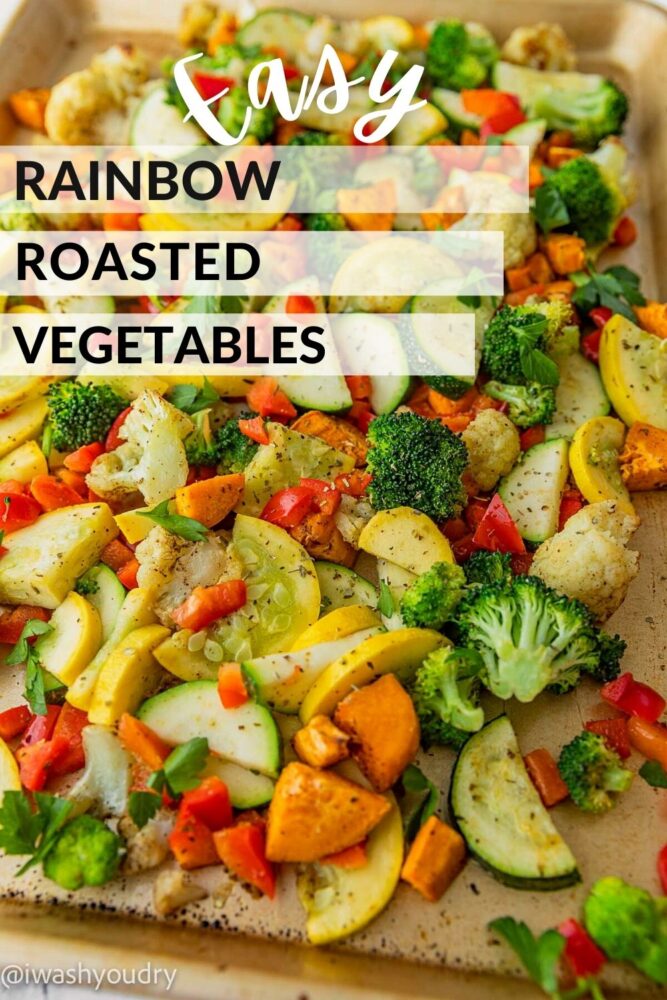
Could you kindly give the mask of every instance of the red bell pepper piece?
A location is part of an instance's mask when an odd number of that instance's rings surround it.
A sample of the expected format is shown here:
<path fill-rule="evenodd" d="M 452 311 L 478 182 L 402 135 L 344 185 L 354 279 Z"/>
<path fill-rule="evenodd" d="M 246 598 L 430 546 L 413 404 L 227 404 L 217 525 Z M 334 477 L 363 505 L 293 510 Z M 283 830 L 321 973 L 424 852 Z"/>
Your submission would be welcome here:
<path fill-rule="evenodd" d="M 122 585 L 129 590 L 134 589 L 138 586 L 137 575 L 140 565 L 139 561 L 133 557 L 117 570 L 117 576 Z"/>
<path fill-rule="evenodd" d="M 364 375 L 346 375 L 345 378 L 346 383 L 353 400 L 369 400 L 371 395 L 372 387 L 370 376 Z"/>
<path fill-rule="evenodd" d="M 535 445 L 543 443 L 545 439 L 545 429 L 544 425 L 536 424 L 520 432 L 520 446 L 522 451 L 526 451 Z"/>
<path fill-rule="evenodd" d="M 463 513 L 464 519 L 470 531 L 475 532 L 483 518 L 489 505 L 490 500 L 478 497 L 472 497 L 469 501 Z"/>
<path fill-rule="evenodd" d="M 216 832 L 213 837 L 218 856 L 230 871 L 242 880 L 254 886 L 270 898 L 275 897 L 276 875 L 274 865 L 266 858 L 266 847 L 265 824 L 261 821 L 242 821 L 233 826 Z"/>
<path fill-rule="evenodd" d="M 349 495 L 357 498 L 364 495 L 372 479 L 371 474 L 363 472 L 360 470 L 353 470 L 348 473 L 341 473 L 335 477 L 334 484 L 336 488 L 340 493 Z"/>
<path fill-rule="evenodd" d="M 525 575 L 530 573 L 534 556 L 532 552 L 528 552 L 521 553 L 515 553 L 511 554 L 510 563 L 513 573 L 517 575 Z"/>
<path fill-rule="evenodd" d="M 623 718 L 619 717 L 610 719 L 592 720 L 586 723 L 584 728 L 588 731 L 601 735 L 609 747 L 613 750 L 623 759 L 629 758 L 631 751 L 627 721 Z"/>
<path fill-rule="evenodd" d="M 30 791 L 39 791 L 43 789 L 55 765 L 68 749 L 67 739 L 60 737 L 57 739 L 41 740 L 29 746 L 22 746 L 17 749 L 16 756 L 19 767 L 20 779 L 23 786 Z"/>
<path fill-rule="evenodd" d="M 468 527 L 463 518 L 459 517 L 450 519 L 440 526 L 440 530 L 447 539 L 452 543 L 461 540 L 468 532 Z"/>
<path fill-rule="evenodd" d="M 7 534 L 34 523 L 42 513 L 42 507 L 33 497 L 17 492 L 1 492 L 0 497 L 0 530 Z"/>
<path fill-rule="evenodd" d="M 13 645 L 18 642 L 23 628 L 28 621 L 37 619 L 47 623 L 51 615 L 44 609 L 33 606 L 23 605 L 3 612 L 0 616 L 0 643 Z"/>
<path fill-rule="evenodd" d="M 235 662 L 229 662 L 221 664 L 218 674 L 218 691 L 221 702 L 225 709 L 234 709 L 246 703 L 249 699 L 244 677 L 240 664 Z"/>
<path fill-rule="evenodd" d="M 55 775 L 65 775 L 83 768 L 85 764 L 85 758 L 82 739 L 82 731 L 89 723 L 87 713 L 65 702 L 57 718 L 55 727 L 53 731 L 52 741 L 64 740 L 68 748 L 54 761 L 51 772 Z"/>
<path fill-rule="evenodd" d="M 572 488 L 564 490 L 559 511 L 559 519 L 558 530 L 561 531 L 569 519 L 580 510 L 584 507 L 584 499 L 581 493 L 576 489 Z"/>
<path fill-rule="evenodd" d="M 21 705 L 8 709 L 0 713 L 0 739 L 7 741 L 13 739 L 24 732 L 33 717 L 32 711 L 25 705 Z"/>
<path fill-rule="evenodd" d="M 490 88 L 478 88 L 476 89 L 465 89 L 461 91 L 461 99 L 465 110 L 472 114 L 478 115 L 485 119 L 504 112 L 520 108 L 519 100 L 515 95 Z"/>
<path fill-rule="evenodd" d="M 207 825 L 202 822 L 181 806 L 178 811 L 174 826 L 168 837 L 168 844 L 178 864 L 186 870 L 207 866 L 219 863 L 219 859 L 213 838 L 213 834 Z"/>
<path fill-rule="evenodd" d="M 286 529 L 296 527 L 312 509 L 313 503 L 313 491 L 303 485 L 281 489 L 269 499 L 260 516 L 261 518 Z"/>
<path fill-rule="evenodd" d="M 587 932 L 576 919 L 571 918 L 564 921 L 558 928 L 559 933 L 564 937 L 566 942 L 563 954 L 572 971 L 576 977 L 588 978 L 596 975 L 607 961 L 605 954 L 601 951 Z"/>
<path fill-rule="evenodd" d="M 219 619 L 227 616 L 238 610 L 246 603 L 247 595 L 245 581 L 238 579 L 225 581 L 209 587 L 196 587 L 189 597 L 170 614 L 180 628 L 199 631 Z"/>
<path fill-rule="evenodd" d="M 480 128 L 480 134 L 481 138 L 485 138 L 490 135 L 500 135 L 504 134 L 514 127 L 526 121 L 526 117 L 520 108 L 509 108 L 496 114 L 492 115 L 483 122 Z"/>
<path fill-rule="evenodd" d="M 667 843 L 660 851 L 658 855 L 657 867 L 663 895 L 667 895 Z"/>
<path fill-rule="evenodd" d="M 329 864 L 338 867 L 350 870 L 362 868 L 367 864 L 368 859 L 366 845 L 366 840 L 337 852 L 326 856 L 321 859 L 321 864 Z"/>
<path fill-rule="evenodd" d="M 208 73 L 196 72 L 193 75 L 193 81 L 196 88 L 203 99 L 207 102 L 217 97 L 224 88 L 231 90 L 235 84 L 235 79 Z"/>
<path fill-rule="evenodd" d="M 270 417 L 281 420 L 289 420 L 296 416 L 296 410 L 284 392 L 278 388 L 278 384 L 275 378 L 266 376 L 258 379 L 250 388 L 247 394 L 247 401 L 251 409 L 263 417 Z"/>
<path fill-rule="evenodd" d="M 178 812 L 190 815 L 213 831 L 229 826 L 233 820 L 233 812 L 229 792 L 226 784 L 216 776 L 211 776 L 204 779 L 197 788 L 184 793 Z"/>
<path fill-rule="evenodd" d="M 626 672 L 616 679 L 602 686 L 600 693 L 603 699 L 619 710 L 629 715 L 638 717 L 650 723 L 656 722 L 662 714 L 667 704 L 666 700 L 657 692 L 647 684 L 635 680 L 631 672 Z"/>
<path fill-rule="evenodd" d="M 27 747 L 35 744 L 41 741 L 48 741 L 52 738 L 60 711 L 60 706 L 56 705 L 47 705 L 46 713 L 43 715 L 34 715 L 30 723 L 24 733 L 20 746 Z"/>
<path fill-rule="evenodd" d="M 365 434 L 367 433 L 371 422 L 376 416 L 368 402 L 364 400 L 355 400 L 347 413 L 346 418 Z"/>
<path fill-rule="evenodd" d="M 589 317 L 600 331 L 613 316 L 613 312 L 611 308 L 602 306 L 597 306 L 590 310 Z"/>
<path fill-rule="evenodd" d="M 340 506 L 341 498 L 341 493 L 336 487 L 326 481 L 310 478 L 302 478 L 300 481 L 300 486 L 305 488 L 311 490 L 314 505 L 327 517 L 333 516 Z"/>
<path fill-rule="evenodd" d="M 456 560 L 460 564 L 468 560 L 476 548 L 473 539 L 472 533 L 469 533 L 452 543 L 452 550 Z"/>
<path fill-rule="evenodd" d="M 94 442 L 94 443 L 83 446 L 65 457 L 64 464 L 67 469 L 74 472 L 85 473 L 89 472 L 95 459 L 105 452 L 105 448 L 101 442 Z"/>
<path fill-rule="evenodd" d="M 262 417 L 258 416 L 253 418 L 239 419 L 238 426 L 241 433 L 259 444 L 270 444 L 270 439 Z"/>
<path fill-rule="evenodd" d="M 585 358 L 594 363 L 599 365 L 599 353 L 602 330 L 597 329 L 581 337 L 581 351 Z"/>
<path fill-rule="evenodd" d="M 58 480 L 54 475 L 37 475 L 31 482 L 30 489 L 34 499 L 45 512 L 79 504 L 83 502 L 82 496 L 65 482 Z"/>
<path fill-rule="evenodd" d="M 637 237 L 637 228 L 633 220 L 627 216 L 623 216 L 617 224 L 613 232 L 612 241 L 616 246 L 626 247 L 634 243 Z"/>
<path fill-rule="evenodd" d="M 499 495 L 495 493 L 473 536 L 473 544 L 479 548 L 506 553 L 525 553 L 525 545 L 514 522 Z"/>
<path fill-rule="evenodd" d="M 298 295 L 294 294 L 287 296 L 286 303 L 286 314 L 312 314 L 317 312 L 316 304 L 311 297 L 304 295 Z"/>
<path fill-rule="evenodd" d="M 108 452 L 115 450 L 119 445 L 123 443 L 123 438 L 120 437 L 120 430 L 131 411 L 131 407 L 126 407 L 116 418 L 111 426 L 104 443 L 105 451 Z"/>

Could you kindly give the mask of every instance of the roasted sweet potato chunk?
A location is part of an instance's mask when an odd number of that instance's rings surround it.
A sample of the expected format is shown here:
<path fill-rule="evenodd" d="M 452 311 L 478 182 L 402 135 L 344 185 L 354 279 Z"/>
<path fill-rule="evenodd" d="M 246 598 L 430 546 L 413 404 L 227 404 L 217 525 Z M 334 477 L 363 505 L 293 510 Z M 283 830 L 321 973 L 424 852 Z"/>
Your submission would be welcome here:
<path fill-rule="evenodd" d="M 331 719 L 323 715 L 315 715 L 307 725 L 296 733 L 293 740 L 294 748 L 301 760 L 313 767 L 329 767 L 350 756 L 348 747 L 349 737 L 333 723 Z"/>
<path fill-rule="evenodd" d="M 330 771 L 318 770 L 302 763 L 292 762 L 284 768 L 276 785 L 268 816 L 266 855 L 269 860 L 279 862 L 313 862 L 327 855 L 334 854 L 362 841 L 387 813 L 391 807 L 387 799 Z"/>
<path fill-rule="evenodd" d="M 417 753 L 420 733 L 418 720 L 411 698 L 393 674 L 387 674 L 376 681 L 349 694 L 337 707 L 334 714 L 334 723 L 350 736 L 352 755 L 372 785 L 379 791 L 384 791 L 393 785 Z"/>
<path fill-rule="evenodd" d="M 439 900 L 463 867 L 466 854 L 465 842 L 459 833 L 436 817 L 432 815 L 420 829 L 411 847 L 402 869 L 401 877 L 415 888 L 428 900 L 432 902 Z"/>
<path fill-rule="evenodd" d="M 620 465 L 622 477 L 627 487 L 631 492 L 652 490 L 667 486 L 667 431 L 642 422 L 635 422 L 628 432 L 620 458 Z"/>
<path fill-rule="evenodd" d="M 352 424 L 340 418 L 317 411 L 309 411 L 295 419 L 290 428 L 308 436 L 318 437 L 334 448 L 353 458 L 357 467 L 364 466 L 366 462 L 367 442 L 364 434 Z"/>

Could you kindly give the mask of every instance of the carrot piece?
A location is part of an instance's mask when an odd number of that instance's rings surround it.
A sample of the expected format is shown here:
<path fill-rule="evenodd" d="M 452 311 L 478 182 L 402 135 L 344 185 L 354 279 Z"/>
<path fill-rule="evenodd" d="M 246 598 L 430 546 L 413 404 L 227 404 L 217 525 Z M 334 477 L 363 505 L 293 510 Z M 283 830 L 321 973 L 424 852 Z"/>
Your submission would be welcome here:
<path fill-rule="evenodd" d="M 340 188 L 337 193 L 338 210 L 352 230 L 387 231 L 392 229 L 396 210 L 396 188 L 393 180 L 386 179 L 364 187 L 351 189 Z"/>
<path fill-rule="evenodd" d="M 425 50 L 428 46 L 430 39 L 430 33 L 425 25 L 415 25 L 413 28 L 413 40 L 415 48 L 421 49 Z"/>
<path fill-rule="evenodd" d="M 368 400 L 371 394 L 372 388 L 370 376 L 365 375 L 346 375 L 345 380 L 353 400 Z"/>
<path fill-rule="evenodd" d="M 209 56 L 215 56 L 217 50 L 221 45 L 233 44 L 236 34 L 236 19 L 233 13 L 227 11 L 223 11 L 219 13 L 207 40 L 207 52 Z"/>
<path fill-rule="evenodd" d="M 562 298 L 569 299 L 574 291 L 574 283 L 570 280 L 557 280 L 549 283 L 544 286 L 544 293 L 547 298 Z"/>
<path fill-rule="evenodd" d="M 141 229 L 140 222 L 141 215 L 137 213 L 127 212 L 110 212 L 102 214 L 102 228 L 106 231 L 138 231 Z"/>
<path fill-rule="evenodd" d="M 193 518 L 208 527 L 212 527 L 222 521 L 234 508 L 243 495 L 245 479 L 243 474 L 228 474 L 197 481 L 178 489 L 175 496 L 175 504 L 177 513 L 182 516 Z"/>
<path fill-rule="evenodd" d="M 358 62 L 357 58 L 352 53 L 339 49 L 335 49 L 337 55 L 340 61 L 346 76 L 348 75 Z M 330 67 L 327 63 L 322 78 L 324 83 L 330 85 L 334 83 L 333 75 Z"/>
<path fill-rule="evenodd" d="M 560 148 L 565 147 L 572 147 L 574 140 L 574 135 L 570 130 L 562 130 L 554 131 L 546 141 L 547 147 L 555 146 Z"/>
<path fill-rule="evenodd" d="M 484 142 L 477 133 L 470 129 L 465 128 L 461 131 L 460 140 L 461 145 L 468 146 L 477 146 L 484 145 Z"/>
<path fill-rule="evenodd" d="M 240 707 L 248 701 L 249 697 L 243 672 L 239 663 L 235 662 L 227 662 L 220 665 L 218 676 L 218 692 L 221 703 L 226 710 Z"/>
<path fill-rule="evenodd" d="M 628 733 L 631 744 L 640 753 L 649 760 L 656 760 L 667 770 L 667 728 L 659 723 L 650 723 L 639 717 L 633 716 L 628 721 Z"/>
<path fill-rule="evenodd" d="M 583 155 L 582 151 L 578 149 L 566 147 L 550 145 L 546 158 L 547 164 L 551 169 L 556 169 L 568 162 Z"/>
<path fill-rule="evenodd" d="M 135 558 L 133 558 L 123 565 L 117 572 L 117 577 L 126 589 L 134 589 L 138 586 L 137 575 L 140 566 L 139 561 Z"/>
<path fill-rule="evenodd" d="M 177 862 L 181 867 L 187 870 L 216 864 L 220 861 L 211 830 L 202 822 L 198 820 L 183 809 L 179 809 L 175 824 L 168 838 L 168 843 Z"/>
<path fill-rule="evenodd" d="M 554 272 L 558 275 L 566 275 L 583 269 L 585 265 L 585 241 L 577 236 L 566 234 L 552 234 L 546 237 L 543 244 L 545 253 Z"/>
<path fill-rule="evenodd" d="M 545 180 L 542 170 L 542 164 L 537 161 L 532 161 L 529 166 L 529 172 L 528 176 L 529 190 L 532 191 L 544 184 Z"/>
<path fill-rule="evenodd" d="M 514 292 L 530 286 L 534 282 L 532 281 L 529 267 L 525 265 L 506 269 L 505 274 L 506 281 L 510 291 Z"/>
<path fill-rule="evenodd" d="M 433 389 L 428 389 L 427 399 L 430 406 L 437 415 L 444 416 L 450 416 L 466 412 L 472 409 L 476 402 L 479 394 L 476 388 L 472 387 L 459 399 L 453 400 L 447 397 Z"/>
<path fill-rule="evenodd" d="M 537 251 L 530 256 L 526 261 L 526 265 L 528 268 L 531 279 L 531 283 L 542 283 L 547 284 L 553 280 L 554 274 L 544 253 Z"/>
<path fill-rule="evenodd" d="M 13 115 L 20 124 L 37 131 L 45 132 L 45 111 L 50 95 L 50 90 L 46 88 L 32 88 L 18 91 L 10 95 L 9 104 Z"/>
<path fill-rule="evenodd" d="M 462 869 L 466 855 L 465 842 L 459 833 L 436 817 L 432 815 L 421 827 L 409 851 L 401 872 L 401 878 L 410 884 L 428 900 L 434 902 L 439 900 Z"/>
<path fill-rule="evenodd" d="M 85 474 L 70 470 L 65 467 L 57 469 L 57 478 L 79 494 L 82 499 L 87 497 L 88 490 L 85 480 Z"/>
<path fill-rule="evenodd" d="M 547 808 L 551 807 L 570 796 L 567 786 L 561 777 L 556 762 L 547 749 L 539 748 L 524 756 L 524 762 L 529 775 L 539 794 L 542 801 Z"/>
<path fill-rule="evenodd" d="M 648 300 L 644 306 L 635 306 L 635 313 L 642 328 L 648 332 L 662 339 L 667 339 L 667 303 L 661 303 L 654 300 Z"/>
<path fill-rule="evenodd" d="M 106 545 L 102 551 L 100 558 L 103 563 L 116 572 L 133 559 L 134 555 L 131 549 L 118 539 L 114 539 Z"/>
<path fill-rule="evenodd" d="M 367 864 L 368 858 L 366 846 L 366 840 L 341 851 L 325 856 L 321 859 L 321 863 L 332 865 L 349 870 L 353 870 L 361 868 Z"/>
<path fill-rule="evenodd" d="M 124 713 L 120 719 L 118 727 L 118 737 L 126 749 L 152 770 L 159 770 L 172 749 L 155 732 L 138 719 L 128 713 Z"/>
<path fill-rule="evenodd" d="M 540 296 L 544 294 L 545 289 L 545 285 L 541 283 L 537 283 L 515 292 L 511 292 L 506 295 L 504 299 L 505 304 L 514 306 L 524 304 L 527 299 L 532 295 L 536 295 Z"/>
<path fill-rule="evenodd" d="M 293 137 L 303 132 L 305 129 L 296 122 L 292 122 L 281 120 L 278 123 L 275 134 L 275 145 L 287 145 Z"/>
<path fill-rule="evenodd" d="M 48 511 L 79 504 L 83 502 L 82 496 L 65 483 L 60 481 L 51 475 L 40 475 L 33 478 L 30 487 L 30 491 L 34 499 L 42 506 L 43 510 Z"/>

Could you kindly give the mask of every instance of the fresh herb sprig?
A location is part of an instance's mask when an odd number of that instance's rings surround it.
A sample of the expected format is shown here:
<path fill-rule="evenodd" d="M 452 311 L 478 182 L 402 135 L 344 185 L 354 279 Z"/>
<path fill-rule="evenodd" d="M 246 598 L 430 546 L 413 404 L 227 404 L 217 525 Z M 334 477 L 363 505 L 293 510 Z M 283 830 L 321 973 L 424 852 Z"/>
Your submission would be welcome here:
<path fill-rule="evenodd" d="M 0 849 L 10 855 L 28 855 L 28 859 L 16 873 L 20 875 L 44 859 L 54 844 L 61 829 L 71 813 L 74 804 L 67 799 L 42 792 L 34 793 L 35 810 L 32 809 L 28 798 L 24 792 L 15 790 L 4 791 L 0 805 Z"/>
<path fill-rule="evenodd" d="M 204 379 L 201 387 L 188 383 L 180 384 L 173 387 L 168 397 L 169 402 L 178 409 L 190 415 L 194 415 L 214 405 L 220 401 L 220 397 L 207 378 Z"/>
<path fill-rule="evenodd" d="M 209 752 L 208 740 L 203 737 L 196 737 L 176 747 L 165 760 L 162 768 L 153 772 L 146 781 L 150 791 L 135 791 L 130 794 L 128 802 L 128 812 L 136 826 L 141 828 L 156 814 L 162 803 L 162 792 L 166 792 L 170 797 L 174 798 L 186 791 L 193 789 L 199 784 L 201 773 L 206 763 Z"/>
<path fill-rule="evenodd" d="M 151 510 L 147 511 L 135 511 L 141 516 L 147 517 L 168 532 L 193 542 L 203 541 L 207 538 L 208 529 L 205 525 L 195 519 L 169 512 L 169 500 L 164 500 Z"/>
<path fill-rule="evenodd" d="M 31 643 L 31 639 L 50 633 L 53 627 L 40 619 L 30 619 L 23 627 L 19 639 L 6 658 L 5 663 L 10 666 L 25 664 L 25 697 L 34 713 L 38 715 L 45 715 L 47 710 L 46 704 L 44 676 L 38 652 Z"/>
<path fill-rule="evenodd" d="M 607 268 L 604 272 L 598 272 L 592 267 L 587 271 L 572 275 L 577 286 L 572 295 L 572 301 L 582 312 L 587 314 L 593 309 L 600 306 L 611 309 L 612 313 L 621 315 L 635 323 L 637 318 L 632 307 L 644 305 L 646 300 L 640 289 L 640 277 L 634 272 L 621 264 Z"/>

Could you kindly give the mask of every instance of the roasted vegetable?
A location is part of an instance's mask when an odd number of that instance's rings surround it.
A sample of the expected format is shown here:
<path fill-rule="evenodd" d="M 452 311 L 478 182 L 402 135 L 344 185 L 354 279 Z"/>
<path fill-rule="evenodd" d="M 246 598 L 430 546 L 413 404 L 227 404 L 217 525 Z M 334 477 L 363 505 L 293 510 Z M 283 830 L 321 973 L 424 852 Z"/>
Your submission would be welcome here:
<path fill-rule="evenodd" d="M 558 763 L 560 773 L 567 786 L 574 803 L 582 810 L 597 813 L 606 811 L 613 807 L 617 795 L 628 789 L 634 777 L 633 772 L 623 768 L 620 758 L 607 744 L 601 735 L 587 731 L 580 734 L 562 749 Z"/>

